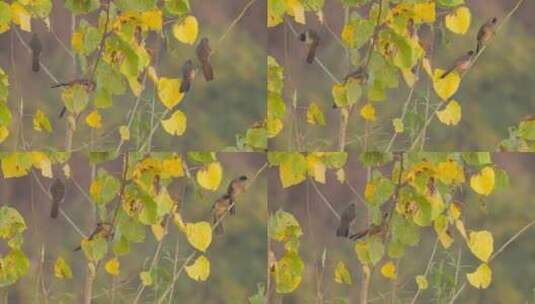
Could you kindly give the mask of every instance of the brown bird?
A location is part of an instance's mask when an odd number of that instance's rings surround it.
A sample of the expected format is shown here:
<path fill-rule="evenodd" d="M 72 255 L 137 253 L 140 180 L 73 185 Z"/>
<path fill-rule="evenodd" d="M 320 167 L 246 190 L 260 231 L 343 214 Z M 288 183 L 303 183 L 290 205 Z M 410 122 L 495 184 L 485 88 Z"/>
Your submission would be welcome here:
<path fill-rule="evenodd" d="M 216 235 L 220 235 L 224 233 L 224 229 L 222 220 L 224 216 L 227 211 L 231 207 L 232 203 L 230 196 L 227 194 L 217 200 L 214 204 L 212 208 L 212 226 Z"/>
<path fill-rule="evenodd" d="M 303 42 L 309 46 L 308 53 L 307 52 L 306 62 L 310 64 L 314 61 L 317 48 L 318 47 L 320 42 L 320 38 L 317 32 L 311 29 L 307 29 L 302 33 L 300 34 L 299 39 Z"/>
<path fill-rule="evenodd" d="M 57 218 L 59 211 L 60 204 L 63 202 L 65 195 L 66 191 L 66 187 L 63 181 L 58 177 L 56 177 L 49 190 L 52 201 L 52 206 L 50 214 L 51 218 Z"/>
<path fill-rule="evenodd" d="M 477 37 L 477 41 L 476 54 L 478 54 L 481 50 L 484 45 L 494 37 L 497 23 L 497 19 L 496 17 L 492 17 L 485 23 L 481 26 L 478 32 Z"/>
<path fill-rule="evenodd" d="M 208 38 L 204 37 L 201 40 L 196 49 L 196 53 L 202 69 L 204 77 L 206 81 L 210 81 L 214 79 L 214 75 L 212 66 L 210 62 L 210 57 L 212 53 L 212 49 L 210 47 Z"/>
<path fill-rule="evenodd" d="M 356 211 L 355 204 L 352 203 L 347 206 L 346 207 L 343 212 L 340 219 L 340 222 L 336 231 L 336 236 L 339 237 L 343 237 L 345 238 L 349 236 L 349 229 L 351 224 L 354 220 L 356 217 Z"/>
<path fill-rule="evenodd" d="M 232 203 L 234 203 L 231 207 L 229 211 L 230 214 L 233 215 L 236 213 L 236 201 L 238 196 L 246 190 L 245 183 L 246 182 L 248 178 L 244 175 L 237 178 L 233 179 L 229 185 L 227 190 L 227 194 L 230 198 Z"/>
<path fill-rule="evenodd" d="M 190 90 L 191 84 L 195 76 L 196 72 L 193 66 L 192 60 L 188 60 L 183 64 L 182 69 L 182 77 L 180 89 L 180 93 L 188 92 Z"/>
<path fill-rule="evenodd" d="M 377 234 L 383 232 L 383 225 L 370 225 L 372 226 L 368 229 L 363 230 L 354 234 L 349 237 L 351 240 L 355 241 L 366 236 L 372 236 Z"/>
<path fill-rule="evenodd" d="M 40 40 L 37 34 L 33 33 L 32 37 L 29 43 L 32 53 L 32 71 L 37 72 L 39 71 L 40 67 L 39 59 L 41 51 L 42 51 L 42 45 Z"/>
<path fill-rule="evenodd" d="M 96 238 L 102 238 L 106 240 L 112 239 L 113 235 L 113 226 L 111 223 L 99 222 L 94 230 L 91 234 L 86 240 L 90 241 Z M 81 249 L 81 245 L 77 247 L 72 251 L 77 251 Z"/>
<path fill-rule="evenodd" d="M 441 79 L 445 78 L 445 77 L 455 70 L 461 73 L 467 70 L 470 66 L 474 55 L 474 51 L 470 50 L 465 54 L 461 56 L 455 61 L 454 65 L 450 67 L 447 71 L 442 74 Z"/>

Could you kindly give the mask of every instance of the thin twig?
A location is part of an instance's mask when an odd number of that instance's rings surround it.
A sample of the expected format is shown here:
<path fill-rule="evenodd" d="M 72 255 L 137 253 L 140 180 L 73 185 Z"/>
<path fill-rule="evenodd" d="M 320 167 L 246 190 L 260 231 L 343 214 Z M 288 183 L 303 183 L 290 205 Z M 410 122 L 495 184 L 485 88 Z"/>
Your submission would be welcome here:
<path fill-rule="evenodd" d="M 341 218 L 341 217 L 328 200 L 319 189 L 314 180 L 310 179 L 309 181 L 313 186 L 316 191 L 322 200 L 329 209 L 337 219 L 338 220 L 342 219 Z"/>
<path fill-rule="evenodd" d="M 424 273 L 424 276 L 427 276 L 431 268 L 432 263 L 437 249 L 439 240 L 437 239 L 434 244 L 432 252 L 427 264 L 426 269 Z M 421 290 L 419 287 L 413 298 L 412 299 L 411 304 L 415 304 L 420 294 Z"/>

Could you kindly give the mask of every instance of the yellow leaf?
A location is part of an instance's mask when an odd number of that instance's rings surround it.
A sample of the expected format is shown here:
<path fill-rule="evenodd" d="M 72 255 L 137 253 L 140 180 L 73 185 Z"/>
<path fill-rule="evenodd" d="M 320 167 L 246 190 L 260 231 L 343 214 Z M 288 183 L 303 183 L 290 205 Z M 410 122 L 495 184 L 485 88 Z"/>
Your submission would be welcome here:
<path fill-rule="evenodd" d="M 376 120 L 376 114 L 375 107 L 372 105 L 368 103 L 362 107 L 360 113 L 360 114 L 365 120 L 370 121 L 372 122 Z"/>
<path fill-rule="evenodd" d="M 158 81 L 158 96 L 160 100 L 164 105 L 167 109 L 171 109 L 181 101 L 184 96 L 184 94 L 180 92 L 181 79 L 173 79 L 162 77 L 160 77 Z"/>
<path fill-rule="evenodd" d="M 374 197 L 377 190 L 377 188 L 376 184 L 372 181 L 371 181 L 366 184 L 364 194 L 365 198 L 367 201 L 371 201 Z"/>
<path fill-rule="evenodd" d="M 12 2 L 11 7 L 12 20 L 15 24 L 19 25 L 22 30 L 24 31 L 31 32 L 31 15 L 22 5 L 17 2 Z"/>
<path fill-rule="evenodd" d="M 174 154 L 169 158 L 163 160 L 162 167 L 162 171 L 161 173 L 163 177 L 177 177 L 184 176 L 184 172 L 183 163 L 181 158 L 179 154 Z"/>
<path fill-rule="evenodd" d="M 468 246 L 474 255 L 479 259 L 484 262 L 488 262 L 491 255 L 493 251 L 493 238 L 492 234 L 488 231 L 482 230 L 484 231 L 474 231 L 469 234 Z"/>
<path fill-rule="evenodd" d="M 202 255 L 197 258 L 193 264 L 185 267 L 186 272 L 190 278 L 196 281 L 206 281 L 210 274 L 210 261 L 204 256 Z"/>
<path fill-rule="evenodd" d="M 423 275 L 417 275 L 416 278 L 416 282 L 418 286 L 418 289 L 422 290 L 426 290 L 428 287 L 428 282 L 425 276 Z"/>
<path fill-rule="evenodd" d="M 41 170 L 41 174 L 46 177 L 52 178 L 53 177 L 52 168 L 52 162 L 48 156 L 44 153 L 35 151 L 36 152 L 31 152 L 32 160 L 33 165 Z"/>
<path fill-rule="evenodd" d="M 9 135 L 9 130 L 4 126 L 0 126 L 0 143 L 4 142 L 5 140 Z"/>
<path fill-rule="evenodd" d="M 197 171 L 196 179 L 200 186 L 208 190 L 215 191 L 217 190 L 221 182 L 222 178 L 222 167 L 219 162 L 212 162 L 204 167 Z"/>
<path fill-rule="evenodd" d="M 296 185 L 300 183 L 306 179 L 307 167 L 307 162 L 305 157 L 300 153 L 288 153 L 286 157 L 282 160 L 279 166 L 279 175 L 283 188 L 287 188 Z"/>
<path fill-rule="evenodd" d="M 455 223 L 456 228 L 461 235 L 465 240 L 467 240 L 467 236 L 464 224 L 461 220 L 456 220 Z"/>
<path fill-rule="evenodd" d="M 161 10 L 155 9 L 151 10 L 142 12 L 141 19 L 143 23 L 143 24 L 147 26 L 150 30 L 161 31 L 162 27 L 162 14 Z"/>
<path fill-rule="evenodd" d="M 155 225 L 151 225 L 151 230 L 157 241 L 161 241 L 165 235 L 166 233 L 165 228 L 160 224 L 153 224 Z"/>
<path fill-rule="evenodd" d="M 268 134 L 268 138 L 272 138 L 279 134 L 283 127 L 283 123 L 281 119 L 277 118 L 269 117 L 266 121 L 266 126 Z"/>
<path fill-rule="evenodd" d="M 62 257 L 58 257 L 55 262 L 54 265 L 54 276 L 59 279 L 71 279 L 72 277 L 72 271 L 69 265 Z"/>
<path fill-rule="evenodd" d="M 406 68 L 401 70 L 403 78 L 406 83 L 409 87 L 413 87 L 416 82 L 418 79 L 418 77 L 413 73 L 412 69 L 408 68 Z"/>
<path fill-rule="evenodd" d="M 471 19 L 471 14 L 469 8 L 465 6 L 461 6 L 456 9 L 445 16 L 445 24 L 448 29 L 454 33 L 459 34 L 465 34 L 468 30 L 470 25 Z"/>
<path fill-rule="evenodd" d="M 75 52 L 80 54 L 83 53 L 84 49 L 84 33 L 82 32 L 77 31 L 73 33 L 71 37 L 71 45 Z"/>
<path fill-rule="evenodd" d="M 441 78 L 445 71 L 437 68 L 435 71 L 433 79 L 433 86 L 436 93 L 442 100 L 447 101 L 458 89 L 461 80 L 459 75 L 456 71 L 450 72 L 445 78 Z"/>
<path fill-rule="evenodd" d="M 336 266 L 334 275 L 335 277 L 335 282 L 340 284 L 344 284 L 351 285 L 352 283 L 352 278 L 350 273 L 346 267 L 346 265 L 341 261 L 339 261 Z"/>
<path fill-rule="evenodd" d="M 457 125 L 461 118 L 462 112 L 462 110 L 460 106 L 457 101 L 453 100 L 451 100 L 446 107 L 442 110 L 437 112 L 437 116 L 441 122 L 445 124 L 446 125 Z"/>
<path fill-rule="evenodd" d="M 418 3 L 414 5 L 414 21 L 417 23 L 432 23 L 435 21 L 436 15 L 435 4 L 433 0 L 432 2 L 424 3 Z"/>
<path fill-rule="evenodd" d="M 177 212 L 174 212 L 173 217 L 173 221 L 177 227 L 177 228 L 185 233 L 186 229 L 186 226 L 184 222 L 183 221 L 181 214 Z"/>
<path fill-rule="evenodd" d="M 461 214 L 461 210 L 458 203 L 456 202 L 452 202 L 449 207 L 449 214 L 453 219 L 457 220 L 460 218 Z"/>
<path fill-rule="evenodd" d="M 70 178 L 71 174 L 71 172 L 69 164 L 65 164 L 62 168 L 62 170 L 66 178 Z"/>
<path fill-rule="evenodd" d="M 446 184 L 459 184 L 465 182 L 464 169 L 460 164 L 455 161 L 451 160 L 447 160 L 438 164 L 436 172 L 438 179 Z"/>
<path fill-rule="evenodd" d="M 117 257 L 114 257 L 106 262 L 105 267 L 106 272 L 113 276 L 118 276 L 120 272 L 119 270 L 120 264 L 119 259 L 118 261 Z"/>
<path fill-rule="evenodd" d="M 345 46 L 352 46 L 353 44 L 353 39 L 354 29 L 352 25 L 353 24 L 348 23 L 346 24 L 345 24 L 341 33 L 341 37 L 342 41 L 347 45 Z"/>
<path fill-rule="evenodd" d="M 6 156 L 2 158 L 1 163 L 2 171 L 4 175 L 4 178 L 21 177 L 27 175 L 28 171 L 31 167 L 31 163 L 26 161 L 25 153 L 15 152 L 11 152 Z"/>
<path fill-rule="evenodd" d="M 173 34 L 176 39 L 181 42 L 188 44 L 194 44 L 197 38 L 198 32 L 198 22 L 196 17 L 190 15 L 185 18 L 181 21 L 176 23 L 173 27 Z"/>
<path fill-rule="evenodd" d="M 205 252 L 212 240 L 212 229 L 210 224 L 205 221 L 194 223 L 185 223 L 185 233 L 188 240 L 191 245 L 195 248 L 200 251 Z"/>
<path fill-rule="evenodd" d="M 337 180 L 341 183 L 344 183 L 346 179 L 345 174 L 345 172 L 343 168 L 341 168 L 337 170 L 336 173 Z"/>
<path fill-rule="evenodd" d="M 394 128 L 395 132 L 398 133 L 403 133 L 404 131 L 404 125 L 402 120 L 400 119 L 402 118 L 396 118 L 392 121 Z"/>
<path fill-rule="evenodd" d="M 483 263 L 472 273 L 467 273 L 467 278 L 470 284 L 476 288 L 481 289 L 486 289 L 490 284 L 492 280 L 492 270 L 487 264 Z"/>
<path fill-rule="evenodd" d="M 324 183 L 326 182 L 325 177 L 326 171 L 326 167 L 324 163 L 322 162 L 320 158 L 313 154 L 310 154 L 306 156 L 308 174 L 313 177 L 316 181 L 320 183 Z"/>
<path fill-rule="evenodd" d="M 187 118 L 183 112 L 179 110 L 177 110 L 167 119 L 161 121 L 163 127 L 166 132 L 172 135 L 180 136 L 181 135 L 185 132 L 187 123 Z"/>
<path fill-rule="evenodd" d="M 495 173 L 492 167 L 487 166 L 480 171 L 480 173 L 476 174 L 471 177 L 470 184 L 473 190 L 478 194 L 487 196 L 493 191 L 495 184 Z"/>
<path fill-rule="evenodd" d="M 141 281 L 144 286 L 149 286 L 153 284 L 153 280 L 150 272 L 140 272 L 139 276 Z"/>
<path fill-rule="evenodd" d="M 48 118 L 44 112 L 40 110 L 37 110 L 33 118 L 33 129 L 40 132 L 44 130 L 48 132 L 52 132 L 52 127 Z"/>
<path fill-rule="evenodd" d="M 298 23 L 305 24 L 305 13 L 303 4 L 298 0 L 286 0 L 287 9 L 288 15 L 293 16 L 296 22 Z"/>
<path fill-rule="evenodd" d="M 392 261 L 390 261 L 386 263 L 381 267 L 381 274 L 385 277 L 393 280 L 397 279 L 396 267 Z"/>
<path fill-rule="evenodd" d="M 121 140 L 124 141 L 128 141 L 130 138 L 130 131 L 128 127 L 129 126 L 120 126 L 119 128 L 119 132 Z"/>
<path fill-rule="evenodd" d="M 149 78 L 153 83 L 157 85 L 159 81 L 158 76 L 156 70 L 153 66 L 149 66 L 147 69 L 147 73 Z"/>
<path fill-rule="evenodd" d="M 326 124 L 323 112 L 320 108 L 317 103 L 313 102 L 309 105 L 306 115 L 306 121 L 310 124 L 317 124 L 323 126 Z"/>
<path fill-rule="evenodd" d="M 97 129 L 102 127 L 101 117 L 100 113 L 96 110 L 93 110 L 88 116 L 87 114 L 86 121 L 87 125 L 88 125 L 93 128 L 97 128 Z"/>

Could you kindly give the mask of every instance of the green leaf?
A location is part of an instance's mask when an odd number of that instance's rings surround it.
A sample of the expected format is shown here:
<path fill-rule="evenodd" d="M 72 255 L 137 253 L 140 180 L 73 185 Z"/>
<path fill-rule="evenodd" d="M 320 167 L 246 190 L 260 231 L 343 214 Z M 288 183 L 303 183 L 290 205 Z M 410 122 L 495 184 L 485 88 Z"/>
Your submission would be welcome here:
<path fill-rule="evenodd" d="M 75 14 L 84 14 L 89 13 L 97 9 L 100 5 L 100 1 L 98 0 L 66 0 L 65 3 L 65 7 Z"/>
<path fill-rule="evenodd" d="M 296 218 L 291 214 L 279 209 L 276 213 L 269 218 L 268 223 L 268 234 L 270 238 L 281 242 L 288 241 L 292 239 L 299 238 L 303 233 L 300 225 Z"/>
<path fill-rule="evenodd" d="M 164 5 L 164 9 L 171 14 L 179 16 L 189 13 L 191 9 L 190 6 L 189 0 L 165 0 Z"/>
<path fill-rule="evenodd" d="M 99 168 L 97 176 L 93 181 L 90 187 L 90 195 L 97 205 L 105 204 L 111 201 L 117 194 L 120 186 L 120 182 L 116 178 L 109 174 L 105 169 Z"/>
<path fill-rule="evenodd" d="M 107 253 L 108 247 L 106 239 L 100 237 L 96 237 L 91 240 L 85 240 L 87 239 L 82 240 L 81 245 L 83 251 L 87 259 L 94 262 L 98 262 L 100 260 L 105 257 L 106 253 Z"/>
<path fill-rule="evenodd" d="M 20 250 L 13 250 L 6 255 L 2 258 L 0 258 L 0 287 L 5 287 L 14 284 L 28 272 L 30 264 L 28 257 Z"/>
<path fill-rule="evenodd" d="M 75 84 L 77 85 L 70 86 L 63 90 L 62 95 L 62 99 L 64 104 L 68 111 L 77 115 L 81 113 L 87 106 L 89 98 L 89 95 L 86 89 L 81 85 Z"/>
<path fill-rule="evenodd" d="M 492 162 L 491 154 L 488 152 L 464 152 L 463 154 L 462 152 L 462 157 L 465 162 L 470 165 L 477 166 L 481 166 L 489 164 L 493 163 Z"/>
<path fill-rule="evenodd" d="M 148 10 L 155 7 L 157 2 L 156 0 L 116 0 L 114 2 L 120 10 L 124 11 L 128 11 L 130 10 L 139 12 Z"/>
<path fill-rule="evenodd" d="M 213 152 L 188 152 L 187 157 L 192 161 L 202 164 L 207 164 L 212 162 L 217 161 L 216 154 Z"/>
<path fill-rule="evenodd" d="M 0 102 L 0 125 L 4 126 L 8 126 L 11 123 L 12 119 L 12 115 L 10 110 L 7 104 L 3 102 Z"/>
<path fill-rule="evenodd" d="M 304 267 L 304 263 L 300 256 L 293 252 L 287 252 L 281 259 L 276 262 L 275 267 L 275 274 L 274 276 L 276 285 L 276 289 L 277 293 L 284 294 L 290 293 L 296 289 L 301 284 Z"/>
<path fill-rule="evenodd" d="M 249 128 L 246 133 L 246 135 L 245 140 L 247 145 L 253 148 L 260 149 L 267 149 L 268 142 L 267 139 L 267 130 L 264 128 Z"/>
<path fill-rule="evenodd" d="M 298 184 L 305 180 L 307 169 L 305 156 L 300 153 L 296 152 L 287 152 L 289 153 L 284 153 L 281 161 L 279 167 L 279 174 L 282 185 L 285 188 L 287 188 Z"/>
<path fill-rule="evenodd" d="M 519 137 L 520 137 L 526 140 L 535 140 L 535 120 L 528 120 L 520 122 L 517 133 Z"/>

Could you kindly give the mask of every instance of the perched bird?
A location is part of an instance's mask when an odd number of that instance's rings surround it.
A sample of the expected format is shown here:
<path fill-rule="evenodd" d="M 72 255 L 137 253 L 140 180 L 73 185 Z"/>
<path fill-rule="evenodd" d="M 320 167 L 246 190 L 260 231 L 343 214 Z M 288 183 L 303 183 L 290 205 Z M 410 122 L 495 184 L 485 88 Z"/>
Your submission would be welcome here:
<path fill-rule="evenodd" d="M 227 193 L 225 195 L 218 199 L 214 204 L 212 208 L 212 223 L 215 235 L 220 235 L 224 233 L 224 230 L 222 220 L 223 217 L 232 204 L 231 198 Z"/>
<path fill-rule="evenodd" d="M 455 61 L 454 65 L 441 75 L 441 79 L 445 78 L 448 75 L 455 70 L 461 73 L 467 70 L 470 66 L 474 55 L 474 51 L 470 50 L 465 54 L 461 56 Z"/>
<path fill-rule="evenodd" d="M 64 199 L 66 191 L 66 187 L 64 183 L 60 178 L 56 177 L 54 181 L 51 185 L 49 190 L 51 198 L 52 198 L 52 205 L 51 212 L 50 214 L 51 218 L 57 218 L 59 211 L 60 204 L 61 204 Z"/>
<path fill-rule="evenodd" d="M 307 52 L 306 62 L 310 64 L 314 61 L 317 48 L 319 46 L 320 40 L 319 36 L 317 32 L 311 29 L 307 29 L 307 30 L 300 34 L 299 39 L 303 42 L 309 46 L 308 53 Z"/>
<path fill-rule="evenodd" d="M 32 53 L 32 71 L 37 72 L 39 71 L 40 67 L 39 59 L 41 51 L 42 51 L 42 45 L 37 33 L 33 33 L 32 37 L 29 43 Z"/>
<path fill-rule="evenodd" d="M 210 81 L 214 79 L 214 75 L 212 66 L 210 62 L 210 57 L 212 53 L 212 49 L 210 47 L 208 38 L 204 37 L 201 40 L 196 49 L 196 53 L 202 69 L 204 77 L 206 81 Z"/>
<path fill-rule="evenodd" d="M 491 39 L 492 39 L 495 34 L 496 27 L 497 23 L 497 19 L 498 18 L 495 17 L 491 18 L 485 23 L 481 26 L 478 32 L 477 37 L 477 41 L 476 54 L 478 54 L 484 45 Z"/>
<path fill-rule="evenodd" d="M 344 84 L 351 79 L 357 80 L 356 81 L 360 84 L 365 84 L 368 80 L 368 74 L 366 70 L 364 68 L 360 67 L 357 69 L 349 73 L 344 77 L 344 81 L 343 82 Z"/>
<path fill-rule="evenodd" d="M 230 198 L 232 203 L 234 203 L 228 212 L 232 215 L 234 215 L 236 211 L 236 200 L 238 196 L 246 190 L 245 186 L 245 182 L 248 180 L 247 176 L 240 176 L 240 177 L 233 179 L 229 185 L 227 190 L 227 194 Z"/>
<path fill-rule="evenodd" d="M 354 220 L 356 217 L 356 212 L 355 204 L 352 203 L 347 206 L 346 207 L 343 212 L 340 219 L 340 222 L 336 231 L 336 236 L 339 237 L 343 237 L 345 238 L 349 236 L 349 229 L 351 224 Z"/>
<path fill-rule="evenodd" d="M 180 89 L 180 93 L 188 92 L 190 89 L 191 84 L 195 76 L 196 71 L 195 70 L 193 66 L 192 60 L 188 60 L 183 64 L 182 69 L 182 77 Z"/>
<path fill-rule="evenodd" d="M 102 238 L 106 240 L 112 239 L 113 235 L 113 226 L 111 223 L 99 222 L 91 234 L 86 240 L 90 241 L 96 238 Z M 74 251 L 77 251 L 81 249 L 81 245 L 74 249 Z"/>
<path fill-rule="evenodd" d="M 349 237 L 351 240 L 355 241 L 366 236 L 372 236 L 377 234 L 383 232 L 383 225 L 370 225 L 372 226 L 368 229 L 363 230 L 358 232 L 354 234 Z"/>

